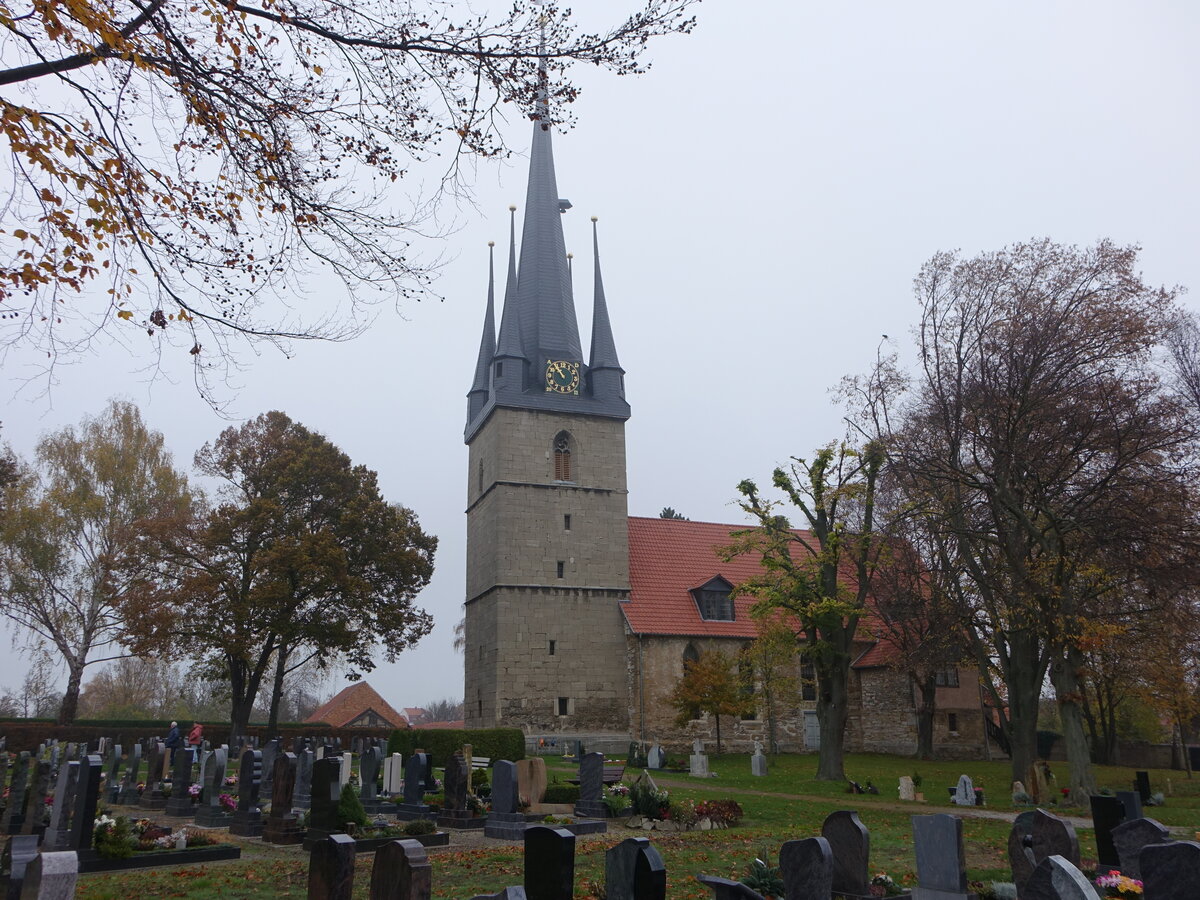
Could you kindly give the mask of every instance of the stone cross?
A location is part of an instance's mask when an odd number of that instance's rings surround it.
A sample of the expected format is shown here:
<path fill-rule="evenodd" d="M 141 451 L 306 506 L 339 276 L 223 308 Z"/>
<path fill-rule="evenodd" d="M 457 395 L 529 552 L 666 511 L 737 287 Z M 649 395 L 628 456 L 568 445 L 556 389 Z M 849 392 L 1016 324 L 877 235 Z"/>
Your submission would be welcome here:
<path fill-rule="evenodd" d="M 761 777 L 768 775 L 768 763 L 763 751 L 763 747 L 760 741 L 754 740 L 754 752 L 751 758 L 751 769 L 752 775 Z"/>
<path fill-rule="evenodd" d="M 869 874 L 869 833 L 855 811 L 835 811 L 826 818 L 822 827 L 822 835 L 827 841 L 833 857 L 833 892 L 855 895 L 866 895 L 870 893 Z"/>

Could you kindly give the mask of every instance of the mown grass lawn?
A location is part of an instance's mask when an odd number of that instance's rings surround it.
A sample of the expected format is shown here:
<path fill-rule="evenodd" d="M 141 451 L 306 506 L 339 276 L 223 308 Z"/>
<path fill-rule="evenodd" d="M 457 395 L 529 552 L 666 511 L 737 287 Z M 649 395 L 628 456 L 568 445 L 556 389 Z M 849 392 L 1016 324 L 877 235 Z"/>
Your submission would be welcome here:
<path fill-rule="evenodd" d="M 742 826 L 728 831 L 650 834 L 668 868 L 668 896 L 688 900 L 712 896 L 692 878 L 700 872 L 740 879 L 752 859 L 765 851 L 774 858 L 783 841 L 818 834 L 824 817 L 836 809 L 856 809 L 871 835 L 872 872 L 885 871 L 903 885 L 915 884 L 910 815 L 950 810 L 948 791 L 965 772 L 986 794 L 989 810 L 1016 812 L 1010 800 L 1011 778 L 1006 761 L 931 762 L 874 754 L 851 754 L 846 759 L 847 776 L 863 785 L 870 781 L 880 789 L 880 795 L 849 795 L 845 786 L 814 780 L 816 761 L 813 755 L 788 755 L 772 758 L 768 777 L 751 776 L 748 755 L 711 755 L 710 768 L 715 777 L 703 781 L 683 773 L 654 773 L 655 780 L 675 797 L 696 799 L 733 798 L 741 804 L 747 816 Z M 242 860 L 230 863 L 80 877 L 78 898 L 189 897 L 229 900 L 307 896 L 307 857 L 298 849 L 271 848 L 249 841 Z M 460 900 L 522 881 L 523 858 L 519 847 L 505 845 L 481 849 L 432 851 L 433 897 Z M 964 818 L 964 840 L 970 879 L 979 881 L 1008 880 L 1007 844 L 1009 821 L 989 818 Z M 1148 809 L 1147 814 L 1174 828 L 1200 829 L 1200 784 L 1178 772 L 1155 770 L 1150 772 L 1153 789 L 1168 794 L 1165 806 Z M 610 834 L 577 840 L 575 897 L 596 897 L 603 882 L 604 850 L 634 833 L 610 822 Z M 927 803 L 899 803 L 896 789 L 900 775 L 920 774 Z M 1097 767 L 1098 784 L 1116 790 L 1132 786 L 1133 770 L 1119 767 Z M 368 896 L 371 857 L 358 860 L 355 897 Z M 1085 868 L 1095 856 L 1095 845 L 1089 829 L 1078 830 Z M 550 777 L 566 778 L 576 770 L 569 764 L 548 756 Z M 1089 818 L 1089 811 L 1065 808 L 1053 811 Z M 1065 775 L 1065 762 L 1052 767 Z M 627 782 L 639 773 L 628 769 Z"/>

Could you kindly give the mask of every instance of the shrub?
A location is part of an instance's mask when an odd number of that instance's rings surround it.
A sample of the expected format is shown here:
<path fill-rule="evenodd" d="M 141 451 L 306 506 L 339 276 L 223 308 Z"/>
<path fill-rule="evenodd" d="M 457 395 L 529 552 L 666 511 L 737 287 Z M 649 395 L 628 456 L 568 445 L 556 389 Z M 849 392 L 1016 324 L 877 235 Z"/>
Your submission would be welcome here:
<path fill-rule="evenodd" d="M 744 815 L 744 811 L 736 801 L 729 799 L 720 799 L 716 800 L 705 800 L 696 805 L 695 810 L 698 818 L 707 818 L 715 823 L 727 826 L 735 826 L 739 824 Z"/>
<path fill-rule="evenodd" d="M 635 813 L 649 818 L 660 819 L 667 813 L 670 804 L 668 791 L 652 788 L 648 784 L 640 781 L 631 786 L 629 799 Z"/>
<path fill-rule="evenodd" d="M 114 819 L 103 814 L 96 821 L 94 833 L 94 846 L 100 856 L 107 859 L 126 859 L 133 855 L 136 838 L 131 832 L 129 820 L 122 815 Z"/>
<path fill-rule="evenodd" d="M 471 773 L 471 781 L 472 787 L 481 787 L 490 785 L 490 769 L 473 769 Z"/>
<path fill-rule="evenodd" d="M 666 816 L 677 823 L 681 828 L 689 828 L 697 823 L 700 817 L 697 811 L 697 806 L 692 800 L 684 800 L 670 803 Z"/>
<path fill-rule="evenodd" d="M 418 819 L 407 822 L 403 827 L 404 834 L 411 836 L 434 833 L 437 827 L 433 821 L 425 819 Z"/>
<path fill-rule="evenodd" d="M 779 868 L 770 865 L 765 846 L 761 851 L 761 858 L 755 858 L 749 867 L 747 876 L 742 879 L 742 883 L 763 896 L 769 896 L 782 897 L 785 892 L 785 886 Z"/>
<path fill-rule="evenodd" d="M 489 729 L 405 729 L 392 732 L 388 745 L 388 753 L 402 753 L 406 758 L 418 749 L 424 749 L 440 766 L 466 743 L 472 745 L 474 755 L 496 759 L 515 761 L 525 758 L 525 736 L 519 728 L 493 728 Z"/>
<path fill-rule="evenodd" d="M 579 787 L 575 785 L 560 783 L 552 783 L 547 786 L 543 801 L 546 803 L 576 803 L 579 799 Z"/>
<path fill-rule="evenodd" d="M 366 812 L 357 794 L 351 785 L 347 784 L 343 786 L 337 810 L 339 823 L 352 823 L 361 828 L 365 828 L 369 822 Z"/>

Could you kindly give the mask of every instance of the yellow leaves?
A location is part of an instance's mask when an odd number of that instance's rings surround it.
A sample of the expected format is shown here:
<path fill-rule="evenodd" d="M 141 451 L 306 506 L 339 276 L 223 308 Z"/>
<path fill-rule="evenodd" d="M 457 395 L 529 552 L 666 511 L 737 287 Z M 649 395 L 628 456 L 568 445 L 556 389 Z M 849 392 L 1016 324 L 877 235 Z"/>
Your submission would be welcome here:
<path fill-rule="evenodd" d="M 119 310 L 116 314 L 118 318 L 125 320 L 133 320 L 133 312 L 128 310 Z"/>

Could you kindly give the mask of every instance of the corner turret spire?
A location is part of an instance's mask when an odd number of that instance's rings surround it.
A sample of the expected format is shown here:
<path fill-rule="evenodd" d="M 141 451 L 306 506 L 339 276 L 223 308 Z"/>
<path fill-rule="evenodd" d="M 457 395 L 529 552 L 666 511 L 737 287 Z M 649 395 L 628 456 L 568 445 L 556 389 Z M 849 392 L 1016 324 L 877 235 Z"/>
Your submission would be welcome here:
<path fill-rule="evenodd" d="M 614 369 L 621 370 L 609 319 L 603 286 L 598 245 L 597 217 L 593 216 L 591 220 L 593 228 L 594 270 L 594 299 L 589 366 L 593 371 L 599 369 Z"/>
<path fill-rule="evenodd" d="M 496 350 L 495 336 L 494 295 L 494 242 L 489 241 L 489 271 L 488 288 L 485 318 L 473 383 L 468 396 L 468 423 L 477 416 L 486 404 L 490 390 L 490 378 L 491 366 Z"/>

